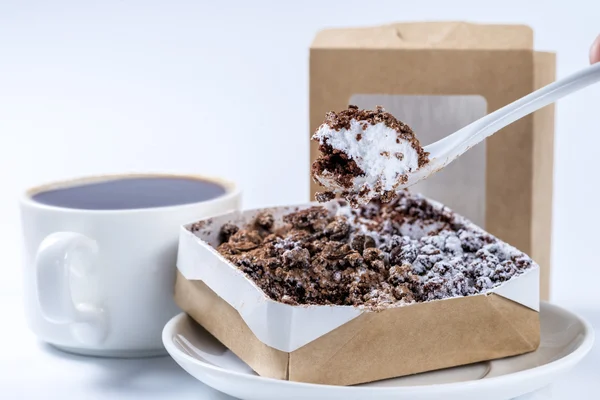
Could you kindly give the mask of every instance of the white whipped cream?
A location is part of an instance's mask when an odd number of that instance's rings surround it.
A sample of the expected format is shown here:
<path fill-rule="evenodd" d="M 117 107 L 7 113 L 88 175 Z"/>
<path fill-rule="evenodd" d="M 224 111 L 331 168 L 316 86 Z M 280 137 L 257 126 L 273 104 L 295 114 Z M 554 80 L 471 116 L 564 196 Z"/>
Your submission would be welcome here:
<path fill-rule="evenodd" d="M 395 191 L 402 182 L 403 176 L 418 169 L 419 156 L 410 141 L 399 138 L 397 131 L 388 127 L 385 123 L 381 122 L 374 125 L 364 121 L 359 121 L 352 119 L 350 125 L 350 129 L 335 130 L 326 124 L 322 124 L 313 136 L 314 139 L 346 154 L 350 159 L 354 160 L 357 165 L 366 175 L 354 178 L 352 190 L 357 192 L 364 190 L 375 193 L 366 196 L 370 198 L 384 191 Z M 322 185 L 335 193 L 340 193 L 348 190 L 335 182 L 332 174 L 325 170 L 322 175 L 315 177 Z"/>

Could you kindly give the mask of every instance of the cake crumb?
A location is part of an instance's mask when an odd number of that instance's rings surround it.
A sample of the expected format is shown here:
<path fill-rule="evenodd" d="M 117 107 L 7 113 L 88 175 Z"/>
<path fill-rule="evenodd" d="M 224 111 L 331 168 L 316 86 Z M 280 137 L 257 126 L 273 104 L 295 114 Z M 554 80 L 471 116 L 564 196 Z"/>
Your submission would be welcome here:
<path fill-rule="evenodd" d="M 316 201 L 322 203 L 327 202 L 334 199 L 336 196 L 334 192 L 328 191 L 324 191 L 326 192 L 317 192 L 315 195 Z"/>
<path fill-rule="evenodd" d="M 258 214 L 255 219 L 255 224 L 259 227 L 265 229 L 271 229 L 274 223 L 274 218 L 271 213 L 264 211 Z"/>
<path fill-rule="evenodd" d="M 236 225 L 231 223 L 227 223 L 222 226 L 220 230 L 219 237 L 222 242 L 227 242 L 239 229 L 240 228 Z"/>

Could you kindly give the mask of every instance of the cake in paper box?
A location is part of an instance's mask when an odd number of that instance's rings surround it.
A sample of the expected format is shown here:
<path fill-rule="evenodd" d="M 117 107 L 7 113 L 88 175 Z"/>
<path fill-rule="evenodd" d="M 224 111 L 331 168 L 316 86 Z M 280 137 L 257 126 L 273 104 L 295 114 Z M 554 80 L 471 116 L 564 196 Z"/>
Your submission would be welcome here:
<path fill-rule="evenodd" d="M 376 201 L 354 208 L 343 200 L 231 213 L 207 219 L 182 227 L 178 257 L 178 276 L 175 295 L 178 305 L 260 375 L 286 380 L 339 385 L 349 385 L 439 369 L 534 351 L 539 343 L 539 267 L 526 255 L 496 238 L 440 204 L 420 196 L 403 192 L 389 202 Z"/>

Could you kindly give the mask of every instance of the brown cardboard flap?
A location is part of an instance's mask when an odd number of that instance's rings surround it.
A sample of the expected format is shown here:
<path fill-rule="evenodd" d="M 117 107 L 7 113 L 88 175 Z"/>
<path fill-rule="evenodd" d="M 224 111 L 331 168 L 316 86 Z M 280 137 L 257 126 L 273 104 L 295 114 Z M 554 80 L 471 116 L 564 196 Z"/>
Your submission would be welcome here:
<path fill-rule="evenodd" d="M 350 385 L 444 368 L 534 351 L 539 346 L 539 313 L 512 301 L 497 295 L 463 297 L 390 309 L 380 312 L 366 313 L 291 353 L 282 352 L 261 343 L 247 326 L 237 311 L 218 296 L 201 281 L 188 281 L 178 272 L 175 299 L 177 304 L 195 320 L 258 373 L 263 376 L 296 381 L 337 385 Z"/>
<path fill-rule="evenodd" d="M 527 50 L 533 48 L 533 32 L 530 27 L 523 25 L 487 25 L 462 22 L 422 22 L 420 23 L 398 23 L 374 27 L 330 29 L 320 31 L 316 36 L 312 44 L 312 48 L 337 48 L 354 49 L 359 48 L 382 49 L 390 48 L 394 49 L 411 48 L 460 49 L 496 50 L 519 49 Z"/>
<path fill-rule="evenodd" d="M 531 313 L 528 312 L 527 309 L 505 298 L 496 295 L 488 296 L 490 305 L 500 320 L 501 319 L 505 322 L 504 326 L 507 331 L 512 330 L 513 339 L 516 344 L 520 339 L 522 348 L 528 348 L 534 350 L 540 345 L 540 327 L 539 318 L 531 318 Z"/>
<path fill-rule="evenodd" d="M 176 279 L 175 294 L 175 301 L 178 306 L 241 359 L 249 365 L 260 375 L 277 379 L 288 379 L 288 354 L 272 348 L 260 342 L 244 322 L 237 311 L 217 295 L 201 281 L 187 281 L 178 270 Z"/>
<path fill-rule="evenodd" d="M 493 294 L 488 296 L 476 296 L 443 300 L 386 310 L 382 312 L 365 314 L 290 354 L 290 380 L 341 385 L 354 384 L 450 367 L 533 351 L 539 346 L 539 313 L 500 296 Z"/>

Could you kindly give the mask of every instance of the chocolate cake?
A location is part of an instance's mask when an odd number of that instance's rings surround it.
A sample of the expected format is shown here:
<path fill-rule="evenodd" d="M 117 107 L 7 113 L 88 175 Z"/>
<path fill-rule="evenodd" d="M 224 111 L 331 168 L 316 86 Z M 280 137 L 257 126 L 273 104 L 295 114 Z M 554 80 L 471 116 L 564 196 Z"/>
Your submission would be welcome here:
<path fill-rule="evenodd" d="M 312 165 L 311 172 L 313 179 L 327 190 L 315 196 L 319 202 L 327 201 L 339 194 L 354 206 L 367 203 L 373 198 L 378 198 L 384 202 L 388 202 L 395 196 L 401 185 L 407 182 L 409 174 L 428 163 L 428 153 L 424 151 L 410 127 L 399 120 L 379 106 L 374 110 L 362 110 L 352 105 L 338 113 L 328 112 L 324 123 L 317 129 L 312 139 L 319 142 L 320 155 Z"/>
<path fill-rule="evenodd" d="M 528 269 L 534 264 L 528 256 L 481 230 L 446 208 L 439 208 L 420 196 L 403 191 L 387 204 L 377 200 L 355 209 L 342 200 L 336 200 L 335 212 L 323 206 L 315 206 L 289 213 L 279 220 L 266 211 L 257 215 L 253 222 L 246 226 L 237 226 L 229 223 L 222 226 L 217 251 L 242 271 L 273 300 L 294 305 L 346 305 L 380 309 L 433 300 L 484 293 Z"/>

